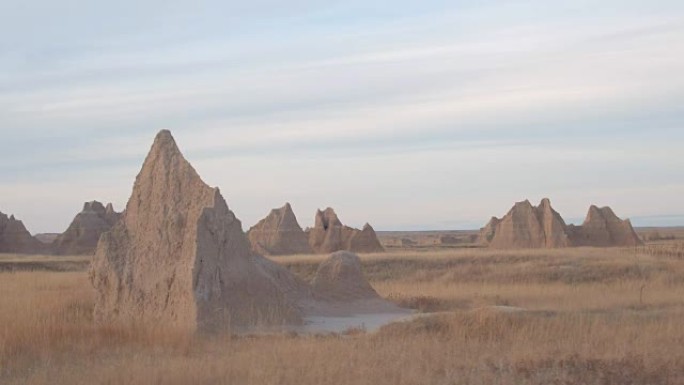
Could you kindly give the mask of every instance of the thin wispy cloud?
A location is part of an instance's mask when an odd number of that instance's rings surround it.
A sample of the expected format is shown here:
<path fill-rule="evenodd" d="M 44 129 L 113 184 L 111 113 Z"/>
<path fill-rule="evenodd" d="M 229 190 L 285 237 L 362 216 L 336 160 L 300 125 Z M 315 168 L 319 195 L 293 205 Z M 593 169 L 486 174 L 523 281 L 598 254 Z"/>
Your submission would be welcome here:
<path fill-rule="evenodd" d="M 184 1 L 102 4 L 74 0 L 60 3 L 34 0 L 0 4 L 0 177 L 0 210 L 17 214 L 35 231 L 60 231 L 70 219 L 63 206 L 97 198 L 124 205 L 133 179 L 156 130 L 169 127 L 207 182 L 220 186 L 235 210 L 248 225 L 289 199 L 306 224 L 315 208 L 334 204 L 348 223 L 372 222 L 380 228 L 440 228 L 446 225 L 474 227 L 519 199 L 550 196 L 567 217 L 581 217 L 590 203 L 612 204 L 622 215 L 645 216 L 684 213 L 681 201 L 683 171 L 677 152 L 684 137 L 682 103 L 684 99 L 684 6 L 677 2 L 587 2 L 559 3 L 536 1 L 498 2 L 320 2 L 316 1 L 239 3 L 202 2 L 191 7 Z"/>

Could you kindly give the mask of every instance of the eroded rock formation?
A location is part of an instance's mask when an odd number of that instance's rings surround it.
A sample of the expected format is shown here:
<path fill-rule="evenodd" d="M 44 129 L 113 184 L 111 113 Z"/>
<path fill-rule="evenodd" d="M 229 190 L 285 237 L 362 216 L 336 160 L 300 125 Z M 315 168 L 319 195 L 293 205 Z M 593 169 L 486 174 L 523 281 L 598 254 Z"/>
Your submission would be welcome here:
<path fill-rule="evenodd" d="M 549 199 L 543 199 L 539 206 L 535 207 L 528 201 L 518 202 L 500 221 L 490 220 L 489 229 L 483 230 L 486 239 L 490 235 L 489 246 L 496 248 L 553 248 L 569 246 L 565 229 L 566 225 L 558 213 L 552 208 Z M 491 232 L 492 225 L 494 229 L 493 236 Z"/>
<path fill-rule="evenodd" d="M 248 237 L 253 249 L 258 253 L 266 255 L 278 255 L 309 254 L 313 252 L 309 244 L 308 239 L 298 222 L 290 204 L 286 203 L 282 208 L 272 210 L 269 215 L 254 226 L 248 232 Z"/>
<path fill-rule="evenodd" d="M 46 246 L 41 242 L 32 236 L 26 228 L 21 220 L 17 220 L 14 215 L 8 216 L 0 212 L 0 253 L 9 253 L 32 254 L 46 252 Z"/>
<path fill-rule="evenodd" d="M 562 217 L 553 209 L 549 200 L 545 198 L 541 202 L 539 206 L 532 206 L 529 201 L 518 202 L 501 220 L 495 217 L 480 231 L 479 242 L 494 248 L 558 248 L 576 246 L 592 246 L 597 247 L 620 246 L 632 246 L 641 244 L 641 241 L 633 229 L 629 220 L 622 220 L 615 215 L 611 209 L 607 207 L 599 209 L 595 205 L 590 208 L 587 218 L 582 226 L 566 225 Z"/>
<path fill-rule="evenodd" d="M 161 131 L 157 136 L 134 185 L 133 192 L 122 217 L 111 230 L 100 238 L 90 275 L 97 292 L 94 315 L 98 322 L 154 324 L 184 330 L 212 330 L 238 326 L 300 321 L 301 315 L 293 301 L 308 289 L 283 268 L 261 257 L 252 255 L 249 242 L 242 230 L 240 222 L 229 208 L 218 189 L 207 186 L 180 152 L 169 131 Z"/>
<path fill-rule="evenodd" d="M 323 211 L 318 210 L 315 217 L 315 224 L 313 228 L 308 230 L 309 236 L 309 243 L 312 249 L 316 253 L 330 253 L 338 251 L 346 251 L 366 253 L 377 252 L 381 252 L 385 250 L 380 243 L 374 230 L 369 224 L 366 224 L 362 230 L 355 229 L 342 224 L 334 210 L 332 208 L 328 208 Z"/>
<path fill-rule="evenodd" d="M 109 231 L 119 219 L 122 214 L 115 212 L 111 203 L 106 206 L 97 201 L 85 202 L 82 212 L 76 215 L 72 222 L 66 231 L 57 237 L 53 243 L 53 249 L 55 254 L 62 255 L 75 255 L 90 254 L 94 253 L 99 239 L 102 233 Z"/>
<path fill-rule="evenodd" d="M 643 245 L 642 241 L 636 233 L 628 219 L 623 220 L 616 216 L 610 207 L 597 208 L 599 207 L 592 205 L 589 210 L 586 218 L 584 222 L 581 226 L 572 226 L 569 230 L 570 236 L 574 245 L 579 246 L 593 246 L 597 247 L 618 246 L 634 246 Z"/>

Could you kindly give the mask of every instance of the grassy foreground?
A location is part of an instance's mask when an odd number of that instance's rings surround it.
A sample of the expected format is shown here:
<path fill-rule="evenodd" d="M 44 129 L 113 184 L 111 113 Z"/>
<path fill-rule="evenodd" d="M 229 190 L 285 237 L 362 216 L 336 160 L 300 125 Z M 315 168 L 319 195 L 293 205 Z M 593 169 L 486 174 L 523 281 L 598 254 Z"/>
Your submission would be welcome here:
<path fill-rule="evenodd" d="M 357 333 L 341 336 L 318 336 L 298 337 L 290 335 L 251 337 L 219 336 L 189 336 L 138 330 L 120 330 L 95 326 L 90 318 L 94 295 L 85 272 L 0 272 L 0 384 L 378 384 L 684 384 L 684 259 L 632 249 L 574 249 L 546 251 L 499 251 L 474 249 L 421 252 L 398 252 L 363 256 L 366 273 L 380 294 L 398 303 L 435 314 L 409 323 L 390 325 L 375 334 Z M 275 259 L 304 278 L 312 276 L 322 256 L 299 256 Z"/>

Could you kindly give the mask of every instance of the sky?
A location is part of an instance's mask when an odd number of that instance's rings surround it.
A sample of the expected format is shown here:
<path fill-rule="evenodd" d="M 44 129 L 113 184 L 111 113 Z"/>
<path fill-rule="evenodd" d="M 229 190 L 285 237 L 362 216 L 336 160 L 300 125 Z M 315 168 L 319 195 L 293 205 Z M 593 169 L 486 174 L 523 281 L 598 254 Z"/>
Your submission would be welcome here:
<path fill-rule="evenodd" d="M 492 215 L 501 216 L 517 201 L 547 197 L 568 222 L 581 222 L 590 204 L 610 205 L 620 217 L 629 217 L 637 225 L 684 225 L 684 2 L 678 0 L 478 1 L 359 1 L 179 1 L 3 0 L 0 4 L 0 211 L 18 216 L 33 233 L 63 231 L 86 200 L 112 202 L 119 211 L 125 206 L 134 180 L 155 135 L 161 128 L 171 130 L 185 155 L 208 184 L 219 187 L 246 230 L 275 207 L 291 202 L 303 228 L 312 224 L 316 208 L 334 207 L 343 222 L 358 227 L 369 221 L 378 230 L 474 229 L 483 226 Z"/>

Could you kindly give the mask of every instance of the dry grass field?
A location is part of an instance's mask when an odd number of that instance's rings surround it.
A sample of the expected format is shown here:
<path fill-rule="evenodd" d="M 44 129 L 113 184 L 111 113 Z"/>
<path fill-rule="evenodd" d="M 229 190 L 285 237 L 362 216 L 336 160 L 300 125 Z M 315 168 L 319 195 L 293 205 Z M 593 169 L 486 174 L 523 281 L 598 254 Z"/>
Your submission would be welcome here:
<path fill-rule="evenodd" d="M 91 314 L 94 295 L 84 271 L 22 271 L 18 268 L 0 273 L 0 384 L 356 384 L 392 385 L 415 384 L 684 384 L 684 260 L 675 254 L 654 253 L 647 247 L 636 249 L 576 249 L 521 251 L 499 251 L 482 249 L 406 250 L 363 256 L 365 271 L 372 284 L 383 296 L 425 314 L 411 322 L 389 325 L 374 334 L 358 330 L 340 335 L 295 336 L 290 334 L 263 336 L 189 336 L 160 331 L 115 329 L 93 325 Z M 323 256 L 293 256 L 274 259 L 306 279 L 312 275 Z M 17 257 L 3 256 L 0 262 L 17 261 Z"/>

